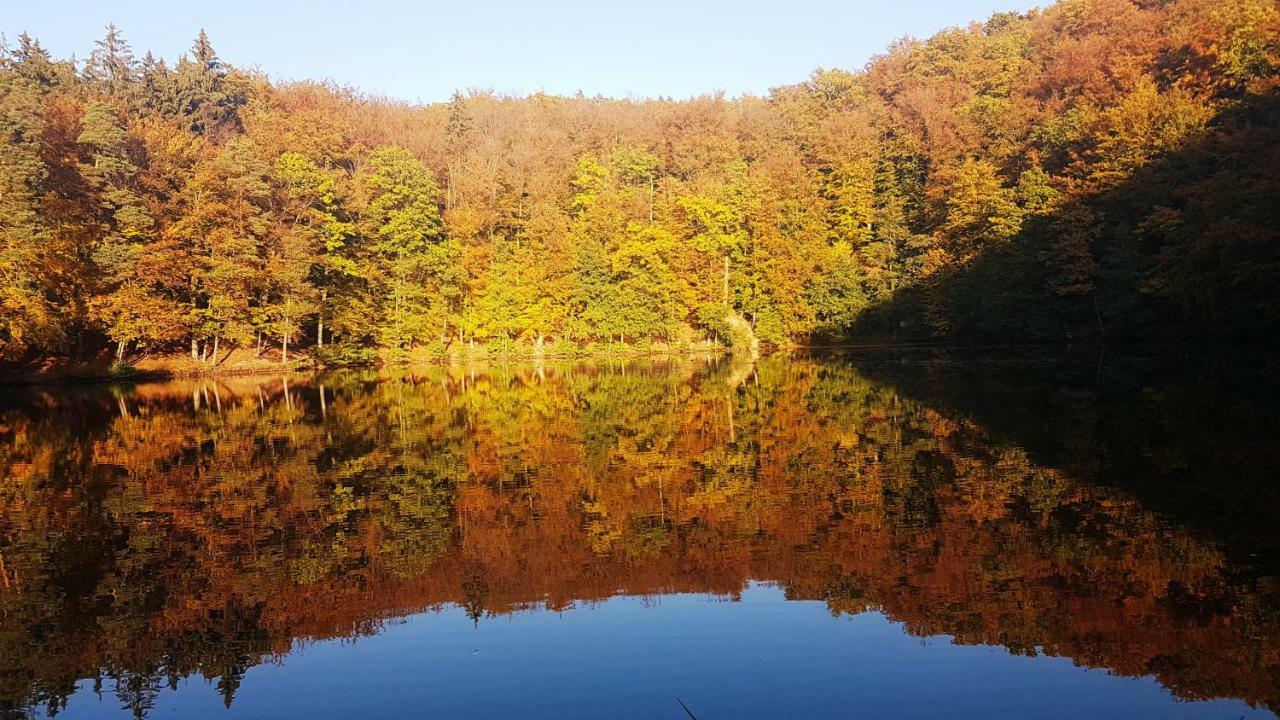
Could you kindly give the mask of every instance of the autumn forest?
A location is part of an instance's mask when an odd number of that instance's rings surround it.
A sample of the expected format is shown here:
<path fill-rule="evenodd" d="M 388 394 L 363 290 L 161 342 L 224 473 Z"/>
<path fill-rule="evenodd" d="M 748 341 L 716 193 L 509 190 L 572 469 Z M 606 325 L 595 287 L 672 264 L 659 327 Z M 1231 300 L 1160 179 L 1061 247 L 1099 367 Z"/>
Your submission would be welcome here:
<path fill-rule="evenodd" d="M 1002 14 L 922 40 L 902 39 L 859 70 L 823 70 L 764 96 L 628 99 L 459 92 L 447 104 L 411 105 L 320 82 L 280 82 L 222 61 L 205 33 L 174 63 L 131 48 L 122 29 L 111 26 L 82 61 L 56 59 L 28 34 L 9 39 L 0 57 L 0 356 L 12 363 L 46 356 L 127 358 L 148 353 L 182 353 L 207 363 L 236 348 L 288 362 L 302 348 L 326 362 L 490 352 L 549 352 L 596 347 L 692 347 L 888 341 L 1125 339 L 1201 336 L 1266 337 L 1280 318 L 1275 279 L 1280 269 L 1279 103 L 1280 13 L 1272 0 L 1065 0 L 1040 11 Z"/>

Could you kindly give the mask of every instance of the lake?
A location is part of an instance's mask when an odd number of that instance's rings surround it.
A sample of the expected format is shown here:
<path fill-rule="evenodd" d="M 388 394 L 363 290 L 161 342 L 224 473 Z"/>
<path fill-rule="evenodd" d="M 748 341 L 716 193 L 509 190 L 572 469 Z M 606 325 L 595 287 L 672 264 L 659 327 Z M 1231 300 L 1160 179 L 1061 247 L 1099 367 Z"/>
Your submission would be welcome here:
<path fill-rule="evenodd" d="M 1011 349 L 529 363 L 187 380 L 143 384 L 5 388 L 0 395 L 0 708 L 3 717 L 308 718 L 490 717 L 589 718 L 1273 717 L 1280 700 L 1280 367 L 1275 357 L 1222 351 L 1153 350 L 1116 355 L 1088 348 L 1050 353 Z"/>

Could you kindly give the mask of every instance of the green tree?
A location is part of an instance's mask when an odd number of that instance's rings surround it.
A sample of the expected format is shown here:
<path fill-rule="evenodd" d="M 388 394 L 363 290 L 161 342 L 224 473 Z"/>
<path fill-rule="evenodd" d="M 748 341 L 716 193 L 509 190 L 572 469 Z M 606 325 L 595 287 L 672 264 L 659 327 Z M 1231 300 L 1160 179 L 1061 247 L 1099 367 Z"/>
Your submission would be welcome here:
<path fill-rule="evenodd" d="M 279 187 L 278 209 L 281 216 L 276 250 L 270 257 L 280 271 L 271 273 L 279 288 L 277 295 L 281 300 L 278 314 L 282 340 L 293 332 L 308 306 L 313 307 L 316 318 L 316 344 L 324 346 L 326 321 L 333 316 L 331 290 L 344 287 L 362 276 L 360 263 L 351 256 L 354 225 L 345 219 L 338 192 L 338 178 L 309 158 L 297 152 L 285 152 L 276 159 L 273 178 Z"/>
<path fill-rule="evenodd" d="M 84 76 L 90 86 L 103 95 L 131 103 L 137 79 L 137 64 L 131 48 L 114 24 L 108 24 L 104 38 L 95 42 L 95 48 L 91 53 L 84 69 Z"/>
<path fill-rule="evenodd" d="M 182 57 L 168 82 L 165 114 L 180 118 L 193 133 L 216 134 L 223 129 L 235 126 L 238 108 L 245 103 L 244 93 L 229 75 L 228 69 L 215 52 L 207 35 L 202 28 L 187 56 Z"/>
<path fill-rule="evenodd" d="M 387 294 L 384 306 L 383 339 L 387 345 L 399 348 L 437 336 L 446 338 L 450 321 L 448 299 L 456 293 L 461 281 L 455 264 L 462 248 L 457 242 L 446 237 L 438 206 L 438 190 L 430 171 L 408 151 L 400 147 L 388 146 L 374 150 L 364 171 L 364 182 L 370 191 L 363 219 L 373 242 L 372 246 L 382 263 L 382 274 Z"/>

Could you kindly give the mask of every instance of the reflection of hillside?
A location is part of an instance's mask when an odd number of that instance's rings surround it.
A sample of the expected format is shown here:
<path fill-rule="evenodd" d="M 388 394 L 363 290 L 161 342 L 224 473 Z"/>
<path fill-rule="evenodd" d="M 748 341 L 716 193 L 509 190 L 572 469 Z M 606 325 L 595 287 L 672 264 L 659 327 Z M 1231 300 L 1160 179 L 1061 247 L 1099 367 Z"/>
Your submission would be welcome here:
<path fill-rule="evenodd" d="M 1139 497 L 1146 506 L 1222 541 L 1235 558 L 1255 564 L 1280 561 L 1280 531 L 1274 520 L 1280 497 L 1276 438 L 1280 431 L 1280 366 L 1276 354 L 1202 348 L 1195 350 L 1152 347 L 1117 356 L 1091 348 L 1072 352 L 1021 351 L 1011 360 L 1007 351 L 912 350 L 857 354 L 849 358 L 860 374 L 951 416 L 973 418 L 995 439 L 1027 449 L 1036 463 L 1062 469 L 1073 478 L 1123 490 Z M 1257 569 L 1275 575 L 1280 565 Z"/>
<path fill-rule="evenodd" d="M 747 367 L 696 363 L 585 369 L 555 366 L 376 377 L 353 374 L 204 386 L 198 383 L 22 401 L 0 415 L 0 562 L 0 695 L 7 707 L 58 706 L 81 677 L 114 678 L 124 700 L 142 710 L 162 685 L 194 673 L 217 679 L 229 702 L 246 667 L 289 651 L 294 641 L 375 633 L 381 621 L 446 603 L 462 604 L 477 619 L 533 607 L 563 608 L 624 593 L 708 592 L 733 596 L 752 578 L 779 583 L 792 598 L 824 599 L 835 613 L 880 608 L 918 634 L 952 634 L 959 642 L 997 644 L 1019 653 L 1045 652 L 1130 675 L 1153 674 L 1182 698 L 1239 697 L 1274 707 L 1280 700 L 1280 628 L 1273 580 L 1242 574 L 1232 551 L 1153 514 L 1136 496 L 1082 480 L 1077 467 L 1033 463 L 1027 451 L 952 411 L 940 412 L 865 379 L 845 363 L 771 359 Z M 1233 438 L 1207 435 L 1198 441 L 1230 445 Z"/>

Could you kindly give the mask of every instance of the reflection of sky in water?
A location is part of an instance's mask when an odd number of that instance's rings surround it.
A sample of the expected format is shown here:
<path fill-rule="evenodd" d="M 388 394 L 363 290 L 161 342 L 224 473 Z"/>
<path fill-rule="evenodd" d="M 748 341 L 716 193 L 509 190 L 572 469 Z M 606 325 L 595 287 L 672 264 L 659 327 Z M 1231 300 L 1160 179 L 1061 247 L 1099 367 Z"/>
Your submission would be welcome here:
<path fill-rule="evenodd" d="M 787 601 L 779 588 L 753 584 L 737 603 L 700 595 L 673 595 L 650 598 L 620 597 L 558 613 L 538 610 L 472 621 L 457 607 L 389 623 L 380 635 L 352 642 L 324 641 L 295 651 L 279 664 L 251 668 L 239 689 L 231 715 L 236 717 L 383 718 L 415 717 L 684 718 L 678 698 L 699 718 L 865 717 L 940 718 L 1029 717 L 1046 718 L 1227 718 L 1272 716 L 1238 701 L 1177 702 L 1154 679 L 1116 677 L 1102 670 L 1085 670 L 1062 658 L 1012 656 L 1000 647 L 953 645 L 947 637 L 915 638 L 877 612 L 834 618 L 821 602 Z M 175 692 L 163 691 L 151 718 L 226 718 L 228 714 L 212 685 L 190 678 Z M 100 703 L 86 686 L 60 716 L 69 720 L 115 714 L 116 700 L 108 693 Z"/>

